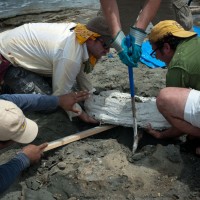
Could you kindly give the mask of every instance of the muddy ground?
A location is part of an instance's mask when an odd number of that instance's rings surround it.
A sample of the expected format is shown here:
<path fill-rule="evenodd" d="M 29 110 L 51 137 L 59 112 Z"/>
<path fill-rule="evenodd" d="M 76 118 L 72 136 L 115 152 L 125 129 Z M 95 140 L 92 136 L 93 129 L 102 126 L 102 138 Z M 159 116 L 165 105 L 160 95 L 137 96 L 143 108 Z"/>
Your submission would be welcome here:
<path fill-rule="evenodd" d="M 45 153 L 40 163 L 27 169 L 4 194 L 0 195 L 0 199 L 8 200 L 9 199 L 16 200 L 20 199 L 35 200 L 64 200 L 68 199 L 73 200 L 98 200 L 114 199 L 117 200 L 127 199 L 131 200 L 136 199 L 156 199 L 161 200 L 190 199 L 195 200 L 200 199 L 200 159 L 194 154 L 194 150 L 189 143 L 185 142 L 185 137 L 176 140 L 164 141 L 155 140 L 143 130 L 139 129 L 141 139 L 137 153 L 133 156 L 131 151 L 133 140 L 133 132 L 131 128 L 117 127 L 113 129 L 50 151 Z M 26 113 L 26 115 L 37 122 L 39 126 L 39 134 L 37 138 L 33 143 L 40 144 L 45 141 L 49 142 L 93 127 L 76 119 L 70 122 L 67 116 L 61 109 L 56 112 L 51 114 L 31 113 Z M 112 54 L 101 59 L 90 76 L 95 88 L 100 91 L 104 90 L 117 89 L 124 92 L 129 92 L 129 86 L 127 69 L 119 60 L 114 50 L 110 49 Z M 41 22 L 78 21 L 85 23 L 91 17 L 96 15 L 96 10 L 81 9 L 81 10 L 71 9 L 58 12 L 51 12 L 22 16 L 1 20 L 1 31 L 28 22 Z M 165 87 L 165 79 L 166 69 L 150 69 L 141 64 L 138 69 L 134 69 L 136 94 L 142 96 L 156 96 L 161 88 Z M 0 163 L 4 163 L 15 155 L 23 145 L 16 144 L 11 147 L 0 151 L 1 155 L 0 159 Z"/>

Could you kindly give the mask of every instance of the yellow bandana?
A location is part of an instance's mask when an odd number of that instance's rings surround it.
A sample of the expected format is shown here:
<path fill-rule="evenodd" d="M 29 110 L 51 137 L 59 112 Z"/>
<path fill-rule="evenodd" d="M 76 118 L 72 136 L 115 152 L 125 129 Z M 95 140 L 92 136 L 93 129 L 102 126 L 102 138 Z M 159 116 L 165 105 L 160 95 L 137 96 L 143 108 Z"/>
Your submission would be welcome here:
<path fill-rule="evenodd" d="M 100 34 L 93 32 L 87 29 L 85 25 L 78 23 L 75 28 L 74 30 L 76 34 L 77 42 L 78 40 L 79 44 L 81 44 L 85 43 L 89 38 L 93 40 L 96 40 L 96 38 L 101 36 Z M 93 69 L 97 61 L 97 60 L 93 55 L 89 55 L 89 60 L 85 62 L 84 61 L 85 67 L 84 71 L 87 73 L 91 72 Z"/>

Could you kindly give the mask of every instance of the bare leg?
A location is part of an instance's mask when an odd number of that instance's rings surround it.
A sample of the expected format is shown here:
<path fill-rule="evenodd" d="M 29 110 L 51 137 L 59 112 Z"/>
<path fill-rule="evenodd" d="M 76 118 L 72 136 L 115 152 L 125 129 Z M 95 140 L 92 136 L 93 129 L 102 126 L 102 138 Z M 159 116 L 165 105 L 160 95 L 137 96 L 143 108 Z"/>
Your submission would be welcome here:
<path fill-rule="evenodd" d="M 160 132 L 161 131 L 157 131 L 153 129 L 152 130 L 151 124 L 148 124 L 146 128 L 146 130 L 149 134 L 158 139 L 165 139 L 169 138 L 178 137 L 184 134 L 185 133 L 183 133 L 175 128 L 173 127 L 170 128 L 164 131 Z"/>
<path fill-rule="evenodd" d="M 200 137 L 200 128 L 195 127 L 193 126 L 189 123 L 184 120 L 184 112 L 185 106 L 190 90 L 191 89 L 182 88 L 168 87 L 161 90 L 158 97 L 157 98 L 157 105 L 158 109 L 160 112 L 172 126 L 173 128 L 177 129 L 176 133 L 178 131 L 182 133 L 188 134 L 196 137 Z"/>
<path fill-rule="evenodd" d="M 156 101 L 158 109 L 160 112 L 172 126 L 171 128 L 162 132 L 157 131 L 152 129 L 151 125 L 149 124 L 146 129 L 148 133 L 158 139 L 162 139 L 169 138 L 178 137 L 184 134 L 187 134 L 196 137 L 200 137 L 200 129 L 196 127 L 193 126 L 189 123 L 184 120 L 184 112 L 185 106 L 190 90 L 191 89 L 182 88 L 168 87 L 163 89 L 162 89 L 159 94 Z"/>

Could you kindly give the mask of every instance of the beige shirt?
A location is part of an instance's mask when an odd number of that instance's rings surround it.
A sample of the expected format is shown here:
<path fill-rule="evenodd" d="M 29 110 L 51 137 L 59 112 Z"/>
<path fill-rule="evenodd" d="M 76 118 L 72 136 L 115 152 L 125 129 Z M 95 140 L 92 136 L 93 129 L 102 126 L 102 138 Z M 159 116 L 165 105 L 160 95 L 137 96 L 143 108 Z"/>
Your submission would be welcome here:
<path fill-rule="evenodd" d="M 53 95 L 60 95 L 64 94 L 69 93 L 76 80 L 78 74 L 85 78 L 85 75 L 81 70 L 82 63 L 87 60 L 89 56 L 87 49 L 86 44 L 81 45 L 77 42 L 75 32 L 69 30 L 77 24 L 73 23 L 29 23 L 31 24 L 26 24 L 11 30 L 4 32 L 0 34 L 0 53 L 7 59 L 15 66 L 19 66 L 26 69 L 36 73 L 48 76 L 52 76 L 53 88 Z M 90 90 L 91 88 L 91 84 L 88 88 L 84 88 Z M 80 78 L 80 82 L 85 79 Z"/>

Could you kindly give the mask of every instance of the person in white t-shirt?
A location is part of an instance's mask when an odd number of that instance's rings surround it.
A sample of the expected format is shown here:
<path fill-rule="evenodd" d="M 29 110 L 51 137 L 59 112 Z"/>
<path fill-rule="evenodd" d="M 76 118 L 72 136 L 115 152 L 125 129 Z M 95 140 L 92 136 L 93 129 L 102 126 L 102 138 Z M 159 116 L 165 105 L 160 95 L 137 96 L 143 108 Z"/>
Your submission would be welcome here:
<path fill-rule="evenodd" d="M 15 93 L 33 93 L 50 94 L 58 96 L 69 93 L 76 82 L 81 90 L 95 91 L 88 79 L 87 75 L 93 68 L 98 60 L 109 52 L 109 47 L 111 40 L 109 29 L 103 17 L 95 17 L 86 24 L 66 23 L 33 23 L 25 24 L 14 29 L 6 31 L 0 34 L 0 53 L 4 60 L 9 61 L 10 65 L 5 71 L 5 75 L 3 77 L 4 85 L 8 86 Z M 74 106 L 81 110 L 79 117 L 83 120 L 89 122 L 95 123 L 97 122 L 90 117 L 88 117 L 78 104 Z M 44 81 L 45 77 L 52 77 L 52 92 L 48 82 Z M 68 115 L 73 116 L 73 112 Z"/>

